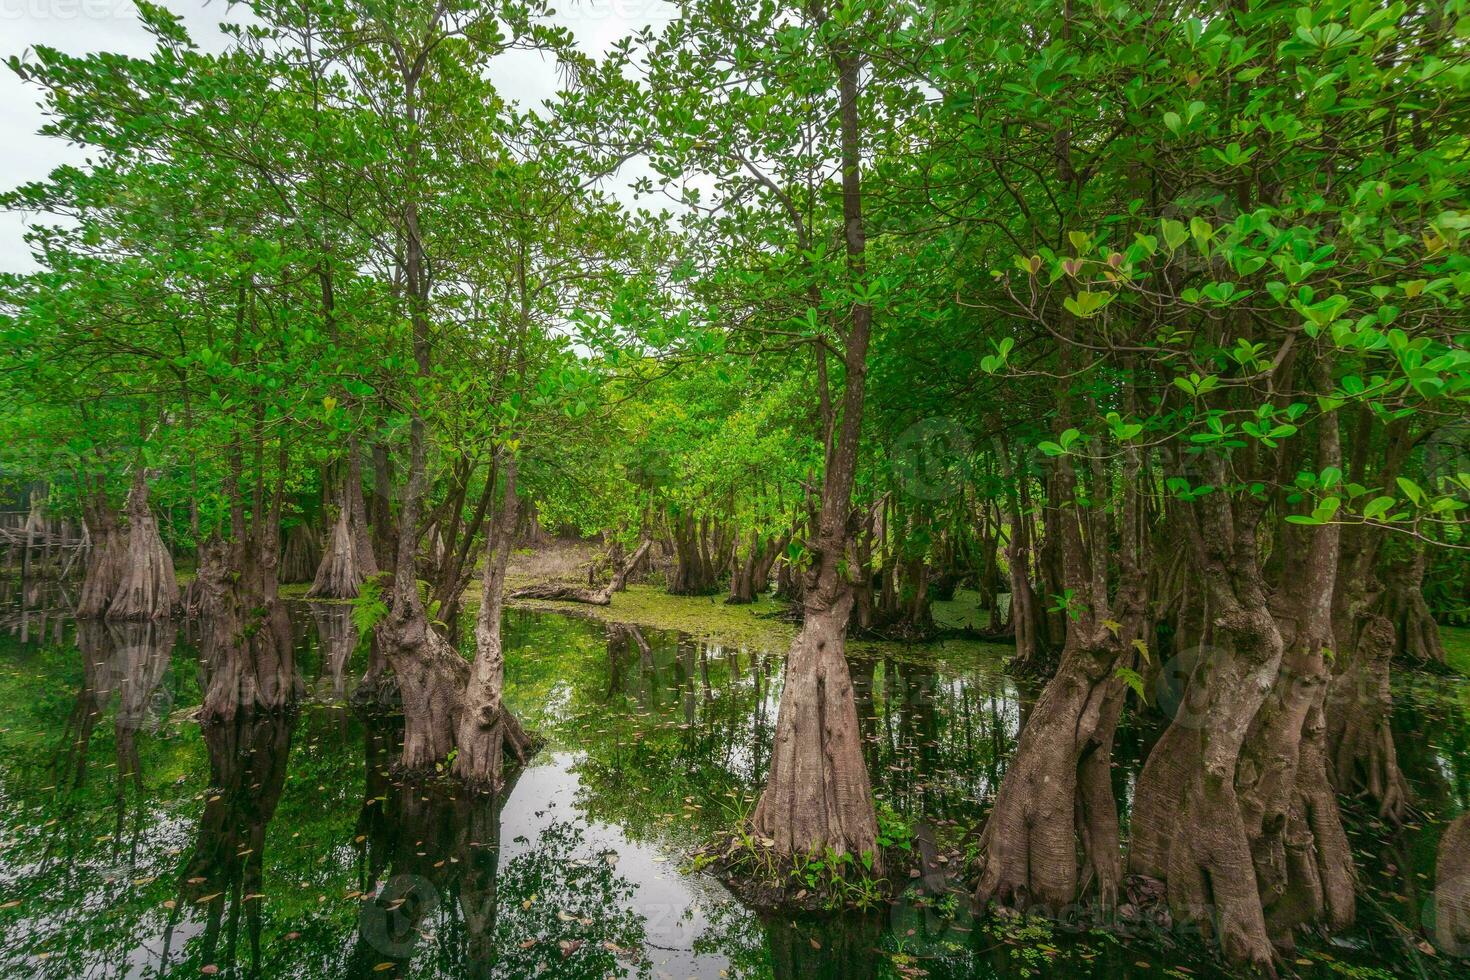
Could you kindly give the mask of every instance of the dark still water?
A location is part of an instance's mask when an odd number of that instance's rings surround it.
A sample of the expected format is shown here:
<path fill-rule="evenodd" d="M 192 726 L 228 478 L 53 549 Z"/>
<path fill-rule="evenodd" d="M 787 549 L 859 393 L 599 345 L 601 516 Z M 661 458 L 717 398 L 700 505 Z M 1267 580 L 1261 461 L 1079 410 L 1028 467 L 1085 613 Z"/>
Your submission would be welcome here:
<path fill-rule="evenodd" d="M 188 623 L 77 627 L 52 587 L 9 588 L 0 621 L 0 977 L 90 978 L 131 977 L 845 977 L 1208 976 L 1222 973 L 1186 939 L 974 918 L 945 886 L 963 891 L 962 867 L 879 915 L 818 919 L 763 918 L 735 902 L 715 879 L 681 870 L 690 850 L 749 810 L 764 775 L 780 690 L 781 658 L 774 652 L 554 613 L 509 612 L 507 700 L 549 743 L 498 800 L 473 800 L 397 784 L 387 774 L 400 735 L 391 721 L 364 722 L 346 704 L 363 659 L 345 606 L 299 603 L 292 610 L 307 698 L 295 716 L 203 729 L 191 720 L 202 682 Z M 1006 648 L 953 642 L 911 648 L 861 645 L 852 654 L 871 768 L 880 802 L 928 838 L 962 849 L 972 839 L 1012 749 L 1029 696 L 1002 672 Z M 1354 933 L 1308 945 L 1285 970 L 1324 976 L 1465 976 L 1421 941 L 1440 829 L 1470 798 L 1470 702 L 1457 680 L 1401 683 L 1394 724 L 1420 811 L 1411 826 L 1395 832 L 1358 813 L 1352 827 L 1368 892 Z M 1141 725 L 1120 733 L 1118 787 L 1123 802 L 1155 729 Z"/>

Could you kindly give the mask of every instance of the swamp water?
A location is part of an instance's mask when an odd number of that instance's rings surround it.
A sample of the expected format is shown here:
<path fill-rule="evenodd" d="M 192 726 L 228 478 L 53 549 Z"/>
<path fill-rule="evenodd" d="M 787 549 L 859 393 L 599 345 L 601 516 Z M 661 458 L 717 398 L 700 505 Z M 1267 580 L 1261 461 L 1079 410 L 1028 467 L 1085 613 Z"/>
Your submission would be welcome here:
<path fill-rule="evenodd" d="M 971 915 L 963 902 L 962 868 L 918 880 L 890 911 L 833 918 L 762 917 L 740 905 L 711 877 L 681 870 L 693 848 L 749 810 L 763 781 L 780 691 L 779 652 L 554 612 L 507 613 L 507 702 L 548 745 L 495 801 L 397 785 L 387 775 L 399 738 L 392 723 L 362 720 L 346 703 L 364 661 L 345 605 L 292 604 L 304 701 L 295 716 L 202 729 L 189 718 L 202 684 L 189 624 L 75 625 L 54 585 L 9 586 L 0 614 L 0 977 L 607 977 L 958 977 L 1222 975 L 1188 937 L 1123 938 L 1074 918 L 1007 922 Z M 926 835 L 959 847 L 975 836 L 1032 696 L 1003 673 L 1007 648 L 952 641 L 916 647 L 855 644 L 851 656 L 874 788 L 881 803 Z M 1401 761 L 1416 793 L 1417 819 L 1395 832 L 1354 811 L 1348 816 L 1365 888 L 1355 931 L 1307 946 L 1287 968 L 1309 976 L 1467 976 L 1422 941 L 1441 826 L 1470 803 L 1470 696 L 1461 680 L 1412 678 L 1398 683 L 1395 719 Z M 1132 723 L 1119 733 L 1116 788 L 1123 804 L 1158 723 Z"/>

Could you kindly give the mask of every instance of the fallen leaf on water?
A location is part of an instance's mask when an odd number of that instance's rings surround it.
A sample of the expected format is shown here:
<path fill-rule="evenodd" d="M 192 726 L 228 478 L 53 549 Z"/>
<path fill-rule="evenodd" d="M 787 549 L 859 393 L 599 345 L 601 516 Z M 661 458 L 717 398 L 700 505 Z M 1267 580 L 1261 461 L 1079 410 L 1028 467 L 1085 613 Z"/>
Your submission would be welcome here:
<path fill-rule="evenodd" d="M 374 968 L 374 972 L 381 972 L 392 969 L 394 968 L 395 964 L 391 962 L 384 962 L 377 964 Z"/>
<path fill-rule="evenodd" d="M 216 892 L 202 897 L 196 900 L 196 904 L 205 904 L 221 896 L 223 892 Z"/>

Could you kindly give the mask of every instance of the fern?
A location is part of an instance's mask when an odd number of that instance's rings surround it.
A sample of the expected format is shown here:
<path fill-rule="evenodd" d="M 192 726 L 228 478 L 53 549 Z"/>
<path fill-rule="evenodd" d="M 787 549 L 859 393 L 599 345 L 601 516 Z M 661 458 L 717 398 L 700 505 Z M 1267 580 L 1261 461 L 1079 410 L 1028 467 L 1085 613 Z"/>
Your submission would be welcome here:
<path fill-rule="evenodd" d="M 1142 676 L 1136 671 L 1127 667 L 1117 667 L 1114 676 L 1122 680 L 1138 697 L 1146 705 L 1148 700 L 1145 691 L 1145 685 Z"/>
<path fill-rule="evenodd" d="M 382 585 L 380 576 L 370 576 L 361 583 L 358 595 L 352 602 L 351 616 L 360 636 L 367 636 L 375 626 L 385 618 L 389 610 L 382 594 Z"/>

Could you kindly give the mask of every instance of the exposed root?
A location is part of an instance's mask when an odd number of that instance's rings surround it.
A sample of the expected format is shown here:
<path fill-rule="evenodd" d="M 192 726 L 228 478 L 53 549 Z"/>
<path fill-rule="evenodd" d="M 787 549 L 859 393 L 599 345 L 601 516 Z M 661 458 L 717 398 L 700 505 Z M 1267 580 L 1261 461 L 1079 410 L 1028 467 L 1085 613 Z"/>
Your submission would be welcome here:
<path fill-rule="evenodd" d="M 1410 788 L 1399 766 L 1391 728 L 1392 697 L 1390 683 L 1390 669 L 1395 647 L 1394 626 L 1384 616 L 1370 615 L 1363 620 L 1354 647 L 1332 681 L 1327 706 L 1330 775 L 1337 792 L 1366 797 L 1375 803 L 1380 817 L 1397 825 L 1407 817 L 1410 800 Z"/>

